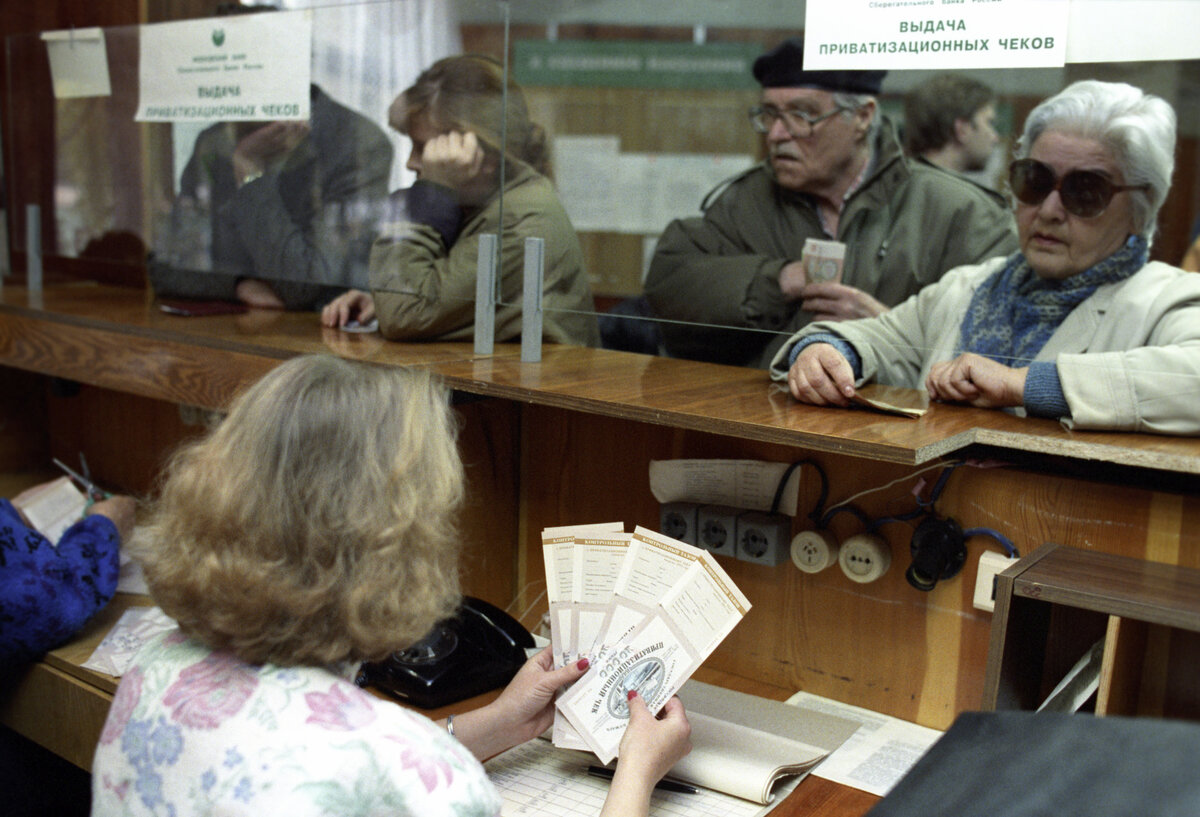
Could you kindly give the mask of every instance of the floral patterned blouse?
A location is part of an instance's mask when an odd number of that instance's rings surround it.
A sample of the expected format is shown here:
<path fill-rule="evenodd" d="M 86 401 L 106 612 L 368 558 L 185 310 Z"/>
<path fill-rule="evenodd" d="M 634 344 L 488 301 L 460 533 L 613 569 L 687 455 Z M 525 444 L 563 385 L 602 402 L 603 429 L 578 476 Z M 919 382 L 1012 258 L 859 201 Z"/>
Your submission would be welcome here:
<path fill-rule="evenodd" d="M 98 745 L 93 765 L 93 817 L 120 815 L 300 817 L 315 815 L 382 817 L 386 815 L 494 817 L 500 813 L 500 798 L 472 754 L 428 718 L 359 689 L 343 674 L 320 668 L 247 665 L 225 652 L 214 651 L 174 630 L 147 643 L 121 681 Z"/>

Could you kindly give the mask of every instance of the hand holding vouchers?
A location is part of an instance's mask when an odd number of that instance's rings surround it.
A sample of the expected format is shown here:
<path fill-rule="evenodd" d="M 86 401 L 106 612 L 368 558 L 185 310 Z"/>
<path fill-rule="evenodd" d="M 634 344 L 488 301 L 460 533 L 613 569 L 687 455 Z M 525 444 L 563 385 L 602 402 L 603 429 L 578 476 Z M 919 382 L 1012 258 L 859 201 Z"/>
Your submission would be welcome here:
<path fill-rule="evenodd" d="M 590 644 L 575 643 L 562 652 L 588 657 L 591 665 L 587 673 L 560 697 L 556 705 L 578 736 L 606 764 L 614 758 L 628 719 L 627 692 L 635 689 L 654 713 L 667 702 L 749 610 L 750 604 L 710 553 L 641 527 L 628 537 L 599 631 L 587 626 Z M 595 617 L 595 595 L 587 600 L 588 613 Z M 567 617 L 551 617 L 552 629 Z M 560 642 L 565 646 L 572 638 L 564 636 Z"/>

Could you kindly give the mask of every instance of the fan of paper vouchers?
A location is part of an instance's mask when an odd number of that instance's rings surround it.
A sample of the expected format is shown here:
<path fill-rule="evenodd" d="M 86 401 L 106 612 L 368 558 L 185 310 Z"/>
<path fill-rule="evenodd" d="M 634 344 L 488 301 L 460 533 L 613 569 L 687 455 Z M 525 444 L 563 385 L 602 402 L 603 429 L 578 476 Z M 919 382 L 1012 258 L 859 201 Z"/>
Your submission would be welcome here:
<path fill-rule="evenodd" d="M 710 553 L 643 527 L 625 534 L 621 522 L 544 529 L 542 536 L 550 612 L 551 647 L 557 667 L 588 657 L 590 665 L 585 675 L 558 698 L 553 735 L 555 746 L 591 750 L 607 765 L 615 757 L 628 718 L 627 691 L 636 690 L 653 713 L 659 711 L 749 610 L 750 604 Z"/>

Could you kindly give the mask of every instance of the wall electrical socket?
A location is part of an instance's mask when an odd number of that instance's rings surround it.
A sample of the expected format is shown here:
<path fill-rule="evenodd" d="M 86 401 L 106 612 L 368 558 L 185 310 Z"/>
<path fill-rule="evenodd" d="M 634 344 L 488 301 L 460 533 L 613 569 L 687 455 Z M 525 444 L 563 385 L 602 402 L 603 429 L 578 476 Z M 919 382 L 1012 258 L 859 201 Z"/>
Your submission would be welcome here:
<path fill-rule="evenodd" d="M 869 583 L 881 578 L 889 569 L 891 561 L 890 547 L 882 537 L 869 533 L 861 533 L 851 536 L 843 541 L 839 550 L 839 565 L 847 577 L 858 583 Z"/>
<path fill-rule="evenodd" d="M 973 604 L 975 608 L 989 612 L 994 612 L 996 579 L 997 574 L 1013 565 L 1019 560 L 994 551 L 984 551 L 980 557 L 977 571 Z"/>
<path fill-rule="evenodd" d="M 659 531 L 665 535 L 693 546 L 697 546 L 697 512 L 699 506 L 694 503 L 678 502 L 660 504 L 660 524 Z"/>
<path fill-rule="evenodd" d="M 735 553 L 738 559 L 762 565 L 775 566 L 787 560 L 790 556 L 789 543 L 791 532 L 791 518 L 784 514 L 749 511 L 740 514 L 736 521 L 736 540 Z"/>
<path fill-rule="evenodd" d="M 705 505 L 698 508 L 697 515 L 697 538 L 695 545 L 718 555 L 734 556 L 736 551 L 737 516 L 741 513 L 740 509 L 719 505 Z"/>
<path fill-rule="evenodd" d="M 790 552 L 792 561 L 801 572 L 816 573 L 837 562 L 839 549 L 837 540 L 829 530 L 806 530 L 796 534 L 791 541 Z"/>

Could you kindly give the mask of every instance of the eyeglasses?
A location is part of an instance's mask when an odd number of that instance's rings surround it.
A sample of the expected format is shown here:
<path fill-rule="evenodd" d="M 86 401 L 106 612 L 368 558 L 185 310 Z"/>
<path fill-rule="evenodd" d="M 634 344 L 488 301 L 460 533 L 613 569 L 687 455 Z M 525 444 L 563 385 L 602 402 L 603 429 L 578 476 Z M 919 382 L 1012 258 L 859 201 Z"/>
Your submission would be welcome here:
<path fill-rule="evenodd" d="M 768 133 L 775 121 L 782 120 L 787 131 L 793 138 L 810 138 L 815 130 L 816 125 L 838 114 L 853 109 L 845 106 L 839 106 L 823 114 L 816 116 L 797 109 L 780 110 L 772 106 L 754 106 L 749 109 L 748 113 L 750 121 L 755 131 L 762 134 Z"/>
<path fill-rule="evenodd" d="M 1015 197 L 1024 204 L 1039 205 L 1054 191 L 1058 191 L 1064 209 L 1069 213 L 1082 218 L 1092 218 L 1101 215 L 1109 205 L 1117 192 L 1148 189 L 1148 185 L 1116 185 L 1098 172 L 1085 170 L 1072 170 L 1059 179 L 1051 167 L 1034 159 L 1026 158 L 1015 161 L 1010 165 L 1009 178 L 1010 187 Z"/>

